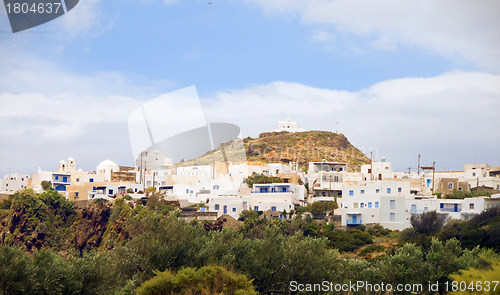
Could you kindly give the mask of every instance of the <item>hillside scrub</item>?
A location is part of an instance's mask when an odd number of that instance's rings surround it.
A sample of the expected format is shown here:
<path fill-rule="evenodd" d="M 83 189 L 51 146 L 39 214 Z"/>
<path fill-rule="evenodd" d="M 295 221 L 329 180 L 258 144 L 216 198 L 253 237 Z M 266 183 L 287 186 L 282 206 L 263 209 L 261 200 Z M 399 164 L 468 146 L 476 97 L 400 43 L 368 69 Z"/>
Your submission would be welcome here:
<path fill-rule="evenodd" d="M 214 287 L 217 291 L 221 285 L 194 286 L 198 271 L 207 270 L 215 272 L 215 278 L 241 278 L 243 289 L 264 294 L 287 293 L 290 281 L 316 283 L 324 281 L 339 283 L 360 280 L 373 283 L 384 282 L 394 284 L 405 282 L 426 284 L 430 281 L 446 282 L 460 270 L 481 268 L 484 255 L 498 257 L 495 252 L 470 245 L 464 249 L 457 238 L 438 239 L 439 234 L 429 234 L 430 242 L 425 247 L 412 243 L 404 243 L 377 259 L 350 258 L 344 254 L 373 243 L 374 237 L 368 230 L 356 229 L 347 231 L 336 229 L 330 224 L 315 222 L 311 217 L 298 215 L 294 220 L 269 219 L 249 212 L 242 216 L 242 224 L 236 229 L 222 228 L 205 229 L 201 223 L 189 224 L 178 220 L 174 211 L 165 211 L 161 203 L 149 206 L 138 205 L 133 208 L 122 199 L 111 205 L 100 202 L 83 209 L 75 209 L 71 203 L 54 195 L 35 194 L 31 191 L 23 191 L 16 195 L 1 224 L 0 231 L 5 234 L 0 246 L 0 294 L 134 294 L 143 291 L 144 283 L 152 279 L 169 284 L 185 271 L 192 279 L 184 291 L 203 290 Z M 488 211 L 469 222 L 472 228 L 481 227 L 485 230 L 498 225 L 489 221 L 495 220 L 496 213 Z M 30 243 L 34 232 L 47 233 L 35 246 Z M 390 235 L 381 227 L 371 231 L 385 237 Z M 379 250 L 376 246 L 365 249 Z M 159 273 L 167 278 L 158 279 Z M 244 282 L 251 282 L 251 288 Z"/>

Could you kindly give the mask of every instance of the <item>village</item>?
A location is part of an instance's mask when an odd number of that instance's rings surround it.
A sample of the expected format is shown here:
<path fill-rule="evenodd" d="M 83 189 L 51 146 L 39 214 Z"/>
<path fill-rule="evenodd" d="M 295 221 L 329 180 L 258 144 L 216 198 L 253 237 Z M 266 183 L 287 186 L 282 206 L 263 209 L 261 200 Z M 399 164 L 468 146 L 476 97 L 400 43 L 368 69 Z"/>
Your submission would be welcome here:
<path fill-rule="evenodd" d="M 411 217 L 435 210 L 445 222 L 452 219 L 467 220 L 489 208 L 500 207 L 500 167 L 486 164 L 465 164 L 463 171 L 436 171 L 434 167 L 418 167 L 417 171 L 401 172 L 393 171 L 391 163 L 384 158 L 361 165 L 359 171 L 352 171 L 346 163 L 323 160 L 308 163 L 308 167 L 300 167 L 295 163 L 267 163 L 263 165 L 253 165 L 246 163 L 228 163 L 224 170 L 214 165 L 175 166 L 171 159 L 158 150 L 143 151 L 136 161 L 135 167 L 120 166 L 108 158 L 98 164 L 92 173 L 78 169 L 76 159 L 61 160 L 54 171 L 39 170 L 34 174 L 11 173 L 0 179 L 0 201 L 20 190 L 31 189 L 38 193 L 50 188 L 57 191 L 72 202 L 84 204 L 100 199 L 112 202 L 123 196 L 132 204 L 145 199 L 152 193 L 157 193 L 168 201 L 178 202 L 180 209 L 179 220 L 216 220 L 222 216 L 238 219 L 243 211 L 250 210 L 268 218 L 291 219 L 299 209 L 316 202 L 335 202 L 337 208 L 323 217 L 343 227 L 378 224 L 392 230 L 402 230 L 411 227 Z M 306 132 L 296 124 L 288 120 L 279 122 L 275 132 Z M 269 179 L 274 181 L 253 182 L 249 184 L 249 179 Z"/>

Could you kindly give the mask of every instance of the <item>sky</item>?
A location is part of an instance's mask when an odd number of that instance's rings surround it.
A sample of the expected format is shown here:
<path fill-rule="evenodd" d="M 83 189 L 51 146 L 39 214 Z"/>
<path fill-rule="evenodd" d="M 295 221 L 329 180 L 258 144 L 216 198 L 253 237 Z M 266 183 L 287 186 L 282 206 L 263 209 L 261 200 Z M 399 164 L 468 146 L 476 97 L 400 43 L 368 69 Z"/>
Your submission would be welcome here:
<path fill-rule="evenodd" d="M 120 165 L 134 165 L 127 122 L 130 113 L 143 104 L 166 93 L 190 86 L 196 86 L 207 122 L 230 122 L 240 127 L 242 135 L 255 137 L 276 127 L 277 121 L 289 119 L 310 130 L 336 131 L 337 127 L 357 147 L 366 152 L 373 151 L 375 160 L 386 157 L 396 170 L 416 169 L 418 153 L 422 155 L 422 165 L 431 165 L 435 161 L 438 170 L 461 170 L 466 163 L 500 164 L 500 32 L 500 1 L 445 0 L 441 1 L 354 0 L 81 0 L 79 4 L 65 15 L 45 24 L 22 32 L 12 33 L 4 6 L 0 10 L 0 173 L 35 173 L 37 169 L 55 170 L 60 160 L 75 157 L 78 167 L 92 172 L 101 161 L 109 158 Z"/>

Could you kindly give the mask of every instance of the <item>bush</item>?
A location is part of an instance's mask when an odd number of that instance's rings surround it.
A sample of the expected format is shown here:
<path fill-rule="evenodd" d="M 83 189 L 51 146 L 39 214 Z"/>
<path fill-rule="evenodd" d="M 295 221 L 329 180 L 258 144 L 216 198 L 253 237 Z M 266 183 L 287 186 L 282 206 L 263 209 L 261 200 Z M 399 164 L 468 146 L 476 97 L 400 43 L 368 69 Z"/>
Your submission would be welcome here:
<path fill-rule="evenodd" d="M 143 283 L 136 291 L 138 295 L 183 294 L 250 294 L 257 294 L 252 285 L 250 280 L 243 274 L 237 274 L 222 267 L 212 265 L 202 267 L 199 269 L 189 267 L 181 269 L 175 274 L 169 271 L 157 272 L 155 277 Z"/>
<path fill-rule="evenodd" d="M 385 252 L 386 250 L 387 249 L 383 246 L 381 245 L 369 245 L 361 250 L 360 252 L 359 250 L 358 256 L 365 256 L 369 253 L 374 253 Z"/>
<path fill-rule="evenodd" d="M 254 173 L 245 180 L 245 184 L 246 182 L 250 188 L 253 188 L 253 185 L 256 184 L 275 183 L 282 183 L 285 181 L 281 178 L 277 177 L 267 176 L 262 174 L 258 174 L 254 172 Z"/>
<path fill-rule="evenodd" d="M 342 252 L 351 252 L 355 250 L 364 245 L 373 243 L 373 239 L 368 233 L 358 230 L 354 229 L 354 230 L 345 231 L 341 230 L 335 230 L 327 233 L 326 236 L 328 238 L 330 246 L 337 249 Z"/>

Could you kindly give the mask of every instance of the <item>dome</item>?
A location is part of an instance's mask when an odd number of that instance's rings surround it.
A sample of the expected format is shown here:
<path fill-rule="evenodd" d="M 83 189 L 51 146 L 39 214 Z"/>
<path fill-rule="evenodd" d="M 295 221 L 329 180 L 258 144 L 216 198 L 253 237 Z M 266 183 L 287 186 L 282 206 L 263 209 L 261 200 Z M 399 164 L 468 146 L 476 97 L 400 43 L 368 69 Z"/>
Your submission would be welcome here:
<path fill-rule="evenodd" d="M 75 159 L 73 157 L 69 157 L 67 161 L 69 162 L 73 161 L 74 163 Z"/>
<path fill-rule="evenodd" d="M 112 166 L 119 167 L 116 163 L 108 159 L 103 161 L 98 165 L 98 167 L 101 166 Z"/>
<path fill-rule="evenodd" d="M 63 160 L 62 160 L 58 163 L 61 164 L 65 164 L 67 163 Z"/>

